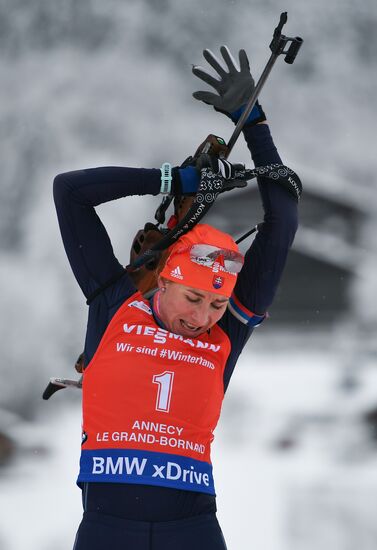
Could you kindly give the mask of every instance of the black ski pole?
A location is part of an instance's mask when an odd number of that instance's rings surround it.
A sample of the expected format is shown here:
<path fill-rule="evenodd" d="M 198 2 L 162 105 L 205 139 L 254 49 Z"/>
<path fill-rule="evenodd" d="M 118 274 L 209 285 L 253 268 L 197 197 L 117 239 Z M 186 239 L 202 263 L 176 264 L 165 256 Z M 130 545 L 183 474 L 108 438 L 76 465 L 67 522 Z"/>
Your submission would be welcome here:
<path fill-rule="evenodd" d="M 254 90 L 247 105 L 232 134 L 227 145 L 228 152 L 227 150 L 226 158 L 228 157 L 236 142 L 249 115 L 252 110 L 263 87 L 279 55 L 284 54 L 286 55 L 285 60 L 288 64 L 292 64 L 303 42 L 303 39 L 299 37 L 287 37 L 281 34 L 282 27 L 287 21 L 287 12 L 283 12 L 280 17 L 279 25 L 275 28 L 272 40 L 270 46 L 272 53 Z M 283 49 L 289 44 L 290 44 L 287 50 Z"/>

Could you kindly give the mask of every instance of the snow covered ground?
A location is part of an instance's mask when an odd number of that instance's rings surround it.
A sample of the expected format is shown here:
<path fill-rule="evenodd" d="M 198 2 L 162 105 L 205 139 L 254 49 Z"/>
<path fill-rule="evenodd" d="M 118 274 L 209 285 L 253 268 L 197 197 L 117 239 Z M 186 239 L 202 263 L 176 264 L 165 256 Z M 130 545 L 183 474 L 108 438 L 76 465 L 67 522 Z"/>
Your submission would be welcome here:
<path fill-rule="evenodd" d="M 213 458 L 218 496 L 219 517 L 230 550 L 257 548 L 265 550 L 346 550 L 350 549 L 375 550 L 377 531 L 374 520 L 377 507 L 377 450 L 372 446 L 359 415 L 372 404 L 377 393 L 377 373 L 373 372 L 372 365 L 365 365 L 359 388 L 349 395 L 340 389 L 339 356 L 331 350 L 288 352 L 253 350 L 251 345 L 250 350 L 242 356 L 226 397 L 222 418 L 215 441 Z M 22 441 L 24 449 L 12 466 L 0 472 L 0 549 L 5 550 L 61 550 L 71 548 L 81 513 L 80 491 L 75 485 L 79 457 L 80 435 L 80 394 L 69 394 L 78 398 L 73 402 L 61 391 L 43 406 L 44 411 L 32 426 L 17 426 L 13 432 L 17 440 Z"/>

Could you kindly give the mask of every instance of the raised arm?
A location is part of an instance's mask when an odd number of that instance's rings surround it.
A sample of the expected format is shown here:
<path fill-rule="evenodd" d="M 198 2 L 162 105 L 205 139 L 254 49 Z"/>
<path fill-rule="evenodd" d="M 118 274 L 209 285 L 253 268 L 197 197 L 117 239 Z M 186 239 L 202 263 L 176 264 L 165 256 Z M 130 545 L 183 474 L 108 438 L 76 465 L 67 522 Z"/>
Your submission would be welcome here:
<path fill-rule="evenodd" d="M 296 179 L 300 187 L 295 187 L 295 181 L 290 189 L 289 176 L 287 179 L 288 187 L 265 177 L 258 177 L 258 184 L 264 210 L 264 218 L 263 225 L 246 255 L 244 266 L 238 277 L 237 283 L 227 311 L 219 323 L 229 336 L 232 344 L 232 349 L 224 374 L 224 386 L 227 387 L 237 359 L 254 327 L 261 323 L 275 295 L 297 227 L 297 200 L 301 190 L 301 183 Z M 223 60 L 218 59 L 209 49 L 203 52 L 205 59 L 217 74 L 215 78 L 207 70 L 197 66 L 193 67 L 193 74 L 213 88 L 216 92 L 202 91 L 194 92 L 193 97 L 212 106 L 218 111 L 224 113 L 236 124 L 254 90 L 254 81 L 250 71 L 249 62 L 245 51 L 240 49 L 238 66 L 227 46 L 222 46 L 220 50 Z M 257 102 L 245 123 L 243 132 L 255 165 L 260 166 L 282 163 L 274 144 L 261 105 Z"/>
<path fill-rule="evenodd" d="M 297 196 L 291 193 L 294 189 L 288 189 L 279 183 L 261 176 L 258 183 L 265 214 L 263 225 L 246 255 L 244 268 L 239 275 L 234 295 L 230 305 L 232 313 L 244 323 L 253 326 L 259 323 L 273 299 L 283 271 L 288 251 L 292 243 L 297 226 Z M 195 91 L 193 97 L 212 106 L 218 111 L 223 113 L 236 123 L 241 115 L 254 89 L 254 80 L 251 74 L 247 53 L 240 49 L 238 66 L 227 46 L 221 46 L 220 51 L 223 59 L 221 61 L 211 50 L 204 50 L 203 54 L 206 61 L 217 74 L 215 77 L 202 67 L 194 66 L 192 70 L 195 75 L 216 91 Z M 257 102 L 246 121 L 243 131 L 246 141 L 251 153 L 255 166 L 261 166 L 282 163 L 272 139 L 262 106 Z"/>
<path fill-rule="evenodd" d="M 235 296 L 244 307 L 259 316 L 264 315 L 272 303 L 278 287 L 285 265 L 287 256 L 297 230 L 298 218 L 297 200 L 281 185 L 265 178 L 258 178 L 258 184 L 264 211 L 264 218 L 263 223 L 245 257 L 245 264 L 239 276 L 235 290 Z M 274 144 L 267 124 L 256 124 L 258 125 L 245 128 L 244 132 L 246 140 L 256 166 L 260 166 L 282 162 Z"/>
<path fill-rule="evenodd" d="M 132 195 L 159 194 L 162 176 L 159 169 L 141 169 L 117 167 L 102 167 L 64 173 L 57 176 L 54 181 L 54 197 L 60 229 L 65 249 L 73 272 L 86 298 L 113 277 L 122 272 L 123 267 L 116 258 L 107 232 L 96 212 L 95 207 L 103 203 Z"/>

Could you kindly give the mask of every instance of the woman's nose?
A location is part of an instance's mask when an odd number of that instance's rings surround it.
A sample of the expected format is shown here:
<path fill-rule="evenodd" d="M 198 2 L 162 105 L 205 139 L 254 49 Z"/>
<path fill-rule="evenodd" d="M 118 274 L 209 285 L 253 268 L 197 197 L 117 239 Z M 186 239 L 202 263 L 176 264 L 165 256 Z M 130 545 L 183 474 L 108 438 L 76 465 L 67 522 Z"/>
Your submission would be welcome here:
<path fill-rule="evenodd" d="M 193 323 L 199 326 L 205 326 L 208 322 L 209 318 L 209 314 L 208 307 L 204 305 L 200 305 L 199 307 L 196 307 L 192 313 L 192 317 Z"/>

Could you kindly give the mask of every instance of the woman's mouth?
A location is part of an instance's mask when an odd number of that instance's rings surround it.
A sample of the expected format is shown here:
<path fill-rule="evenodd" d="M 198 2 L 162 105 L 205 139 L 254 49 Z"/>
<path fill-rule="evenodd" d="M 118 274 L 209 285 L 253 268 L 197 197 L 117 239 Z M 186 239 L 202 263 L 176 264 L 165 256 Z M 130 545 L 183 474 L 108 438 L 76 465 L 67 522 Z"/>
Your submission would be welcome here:
<path fill-rule="evenodd" d="M 194 333 L 199 331 L 201 327 L 196 326 L 189 323 L 181 319 L 180 322 L 180 323 L 184 330 Z"/>

